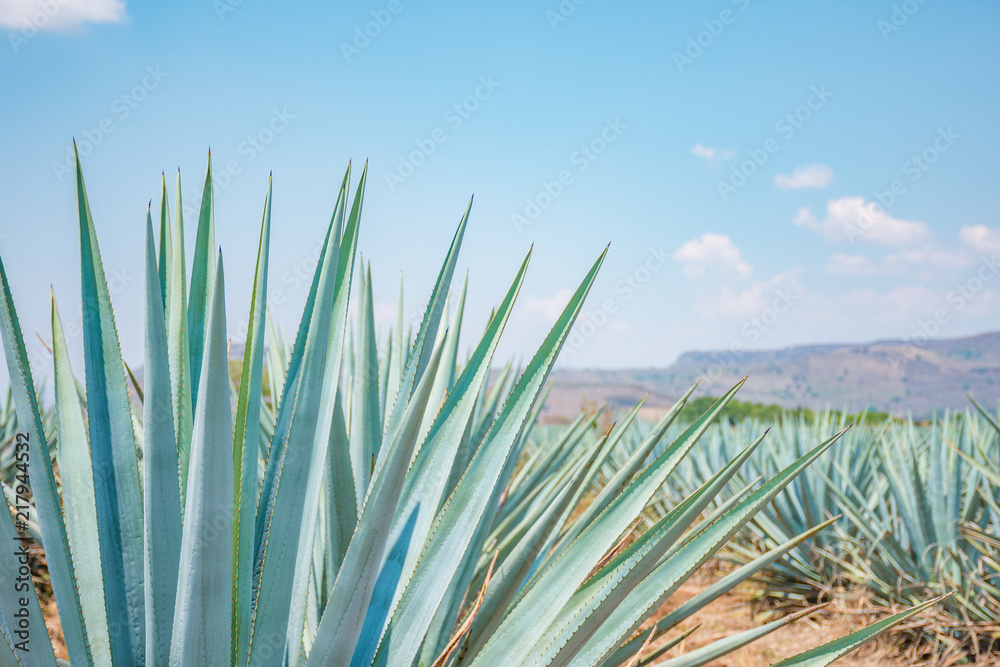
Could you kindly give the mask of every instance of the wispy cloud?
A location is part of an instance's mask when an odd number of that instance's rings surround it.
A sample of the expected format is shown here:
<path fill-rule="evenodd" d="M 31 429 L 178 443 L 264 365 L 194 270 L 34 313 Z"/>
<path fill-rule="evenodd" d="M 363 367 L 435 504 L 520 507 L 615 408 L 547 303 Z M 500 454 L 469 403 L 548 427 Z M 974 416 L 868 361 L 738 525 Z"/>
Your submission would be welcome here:
<path fill-rule="evenodd" d="M 828 241 L 835 243 L 863 241 L 896 247 L 912 245 L 930 239 L 930 231 L 925 223 L 894 218 L 887 213 L 884 208 L 873 202 L 868 202 L 862 197 L 849 196 L 831 200 L 827 204 L 825 218 L 819 219 L 808 206 L 801 208 L 794 219 L 796 225 L 822 233 Z"/>
<path fill-rule="evenodd" d="M 797 300 L 806 292 L 800 283 L 802 271 L 799 267 L 787 271 L 778 273 L 766 279 L 755 279 L 744 287 L 723 286 L 715 298 L 697 306 L 708 318 L 728 318 L 740 321 L 758 315 L 773 304 L 776 299 Z"/>
<path fill-rule="evenodd" d="M 834 254 L 825 268 L 826 273 L 848 276 L 860 276 L 882 274 L 907 274 L 924 278 L 931 278 L 939 274 L 941 270 L 948 271 L 962 268 L 972 264 L 972 259 L 966 250 L 942 248 L 935 245 L 926 244 L 913 248 L 902 248 L 875 261 L 861 254 Z"/>
<path fill-rule="evenodd" d="M 0 26 L 17 30 L 39 30 L 69 31 L 88 23 L 119 23 L 127 18 L 125 0 L 50 0 L 46 2 L 39 0 L 1 0 L 0 5 Z"/>
<path fill-rule="evenodd" d="M 567 287 L 558 289 L 552 296 L 542 297 L 532 294 L 526 294 L 524 299 L 525 309 L 530 315 L 540 318 L 547 325 L 555 323 L 573 294 L 573 290 Z"/>
<path fill-rule="evenodd" d="M 783 189 L 823 188 L 827 186 L 832 182 L 834 174 L 831 168 L 823 164 L 813 164 L 805 166 L 798 166 L 789 174 L 779 174 L 775 176 L 774 182 L 777 187 Z"/>
<path fill-rule="evenodd" d="M 690 149 L 691 154 L 709 161 L 724 161 L 729 159 L 735 155 L 736 151 L 731 149 L 718 149 L 700 144 L 696 144 Z"/>
<path fill-rule="evenodd" d="M 872 275 L 880 272 L 880 270 L 868 257 L 858 254 L 845 254 L 835 253 L 831 258 L 825 269 L 826 272 L 838 275 L 856 276 L 861 275 Z"/>
<path fill-rule="evenodd" d="M 984 225 L 966 225 L 961 228 L 960 233 L 961 240 L 968 246 L 977 252 L 985 254 L 994 253 L 1000 253 L 1000 230 L 990 228 Z"/>

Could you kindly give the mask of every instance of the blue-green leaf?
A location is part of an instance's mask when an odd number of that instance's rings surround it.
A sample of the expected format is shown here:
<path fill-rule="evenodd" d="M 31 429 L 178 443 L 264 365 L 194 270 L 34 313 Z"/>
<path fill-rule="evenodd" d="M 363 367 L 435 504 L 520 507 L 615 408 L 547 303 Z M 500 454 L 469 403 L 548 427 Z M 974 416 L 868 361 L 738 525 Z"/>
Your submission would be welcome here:
<path fill-rule="evenodd" d="M 146 305 L 143 422 L 144 439 L 143 460 L 143 483 L 145 558 L 146 659 L 148 665 L 164 665 L 169 659 L 177 587 L 182 534 L 180 495 L 177 477 L 179 471 L 169 361 L 169 356 L 163 309 L 157 306 L 163 303 L 156 268 L 151 220 L 147 220 Z"/>
<path fill-rule="evenodd" d="M 261 229 L 248 326 L 234 428 L 233 457 L 233 589 L 232 593 L 233 657 L 237 664 L 244 664 L 248 658 L 250 638 L 252 595 L 252 572 L 254 560 L 254 530 L 257 505 L 259 433 L 263 360 L 272 187 L 269 179 Z"/>
<path fill-rule="evenodd" d="M 211 300 L 211 290 L 214 283 L 215 259 L 215 241 L 214 200 L 211 155 L 209 150 L 208 161 L 200 209 L 192 268 L 190 292 L 188 303 L 188 321 L 190 364 L 192 369 L 201 369 L 207 329 L 208 311 Z M 198 372 L 192 374 L 191 393 L 193 402 L 197 402 L 200 377 Z"/>
<path fill-rule="evenodd" d="M 466 557 L 466 552 L 483 522 L 488 528 L 502 489 L 499 482 L 512 471 L 514 460 L 511 454 L 525 421 L 580 310 L 606 254 L 606 249 L 594 264 L 517 383 L 499 415 L 472 459 L 465 473 L 439 515 L 426 549 L 393 617 L 393 632 L 391 641 L 381 646 L 375 662 L 381 665 L 409 664 L 416 656 L 432 616 Z"/>
<path fill-rule="evenodd" d="M 80 165 L 77 160 L 76 174 L 78 195 L 81 250 L 83 325 L 89 431 L 105 593 L 112 658 L 115 663 L 143 665 L 145 658 L 145 615 L 143 507 L 135 439 L 125 375 L 111 303 Z"/>
<path fill-rule="evenodd" d="M 169 664 L 176 667 L 192 665 L 225 665 L 231 661 L 232 518 L 233 514 L 233 421 L 230 403 L 223 266 L 220 253 L 215 277 L 205 350 L 200 375 L 201 394 L 195 412 L 188 485 L 183 524 L 179 575 Z"/>
<path fill-rule="evenodd" d="M 57 435 L 57 457 L 62 485 L 63 506 L 69 547 L 72 555 L 88 641 L 95 664 L 108 664 L 111 660 L 99 545 L 92 464 L 81 402 L 76 381 L 72 373 L 61 320 L 53 296 L 52 307 L 52 329 Z M 176 465 L 170 483 L 176 488 Z"/>

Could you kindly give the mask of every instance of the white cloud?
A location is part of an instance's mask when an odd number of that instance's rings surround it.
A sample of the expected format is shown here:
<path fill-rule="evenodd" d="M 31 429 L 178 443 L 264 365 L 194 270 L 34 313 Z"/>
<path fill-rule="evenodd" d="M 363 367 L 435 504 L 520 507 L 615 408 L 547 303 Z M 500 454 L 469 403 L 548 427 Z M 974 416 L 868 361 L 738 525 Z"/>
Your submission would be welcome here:
<path fill-rule="evenodd" d="M 539 297 L 533 294 L 525 294 L 524 299 L 525 307 L 528 313 L 540 318 L 548 325 L 554 323 L 570 300 L 574 291 L 566 286 L 557 290 L 555 294 L 550 297 Z"/>
<path fill-rule="evenodd" d="M 705 276 L 708 270 L 726 276 L 734 274 L 742 278 L 750 278 L 753 274 L 752 267 L 743 259 L 741 253 L 729 236 L 723 234 L 705 233 L 701 237 L 687 241 L 674 254 L 674 259 L 683 263 L 683 273 L 690 278 L 695 279 Z"/>
<path fill-rule="evenodd" d="M 741 321 L 760 315 L 764 311 L 773 307 L 777 301 L 783 304 L 782 313 L 800 300 L 805 292 L 799 281 L 802 271 L 797 268 L 789 271 L 778 273 L 766 280 L 754 280 L 745 288 L 737 289 L 727 286 L 722 288 L 716 297 L 701 307 L 702 311 L 711 318 L 726 317 Z"/>
<path fill-rule="evenodd" d="M 968 246 L 979 253 L 986 254 L 996 253 L 1000 252 L 1000 230 L 992 229 L 984 225 L 966 225 L 961 228 L 960 233 L 961 240 Z"/>
<path fill-rule="evenodd" d="M 735 155 L 735 151 L 731 149 L 718 149 L 700 144 L 695 144 L 690 151 L 693 155 L 711 161 L 720 160 L 724 161 L 729 159 Z"/>
<path fill-rule="evenodd" d="M 911 245 L 930 239 L 930 231 L 925 223 L 892 218 L 878 203 L 864 201 L 863 197 L 846 196 L 828 201 L 825 218 L 821 220 L 807 207 L 801 208 L 794 219 L 796 225 L 822 233 L 829 242 L 853 242 L 861 240 L 897 247 Z"/>
<path fill-rule="evenodd" d="M 782 189 L 820 188 L 828 186 L 832 182 L 834 174 L 831 168 L 822 164 L 813 164 L 809 165 L 796 167 L 791 174 L 776 174 L 774 181 L 776 186 Z"/>
<path fill-rule="evenodd" d="M 940 268 L 945 269 L 952 269 L 961 268 L 968 265 L 969 259 L 965 252 L 960 250 L 954 251 L 939 248 L 927 245 L 915 248 L 903 249 L 887 256 L 883 262 L 889 270 L 898 269 L 902 270 L 917 269 L 928 274 L 930 269 Z"/>
<path fill-rule="evenodd" d="M 46 3 L 39 0 L 1 0 L 0 5 L 0 27 L 30 32 L 33 36 L 35 30 L 71 30 L 87 23 L 119 23 L 127 18 L 125 0 L 50 0 Z"/>
<path fill-rule="evenodd" d="M 867 257 L 858 254 L 848 255 L 838 253 L 833 255 L 825 269 L 826 272 L 839 275 L 871 275 L 879 272 L 879 270 Z"/>
<path fill-rule="evenodd" d="M 853 276 L 881 274 L 912 274 L 927 278 L 935 276 L 938 269 L 953 270 L 968 266 L 970 259 L 966 251 L 958 250 L 950 250 L 928 245 L 918 247 L 901 249 L 885 256 L 877 263 L 860 254 L 834 254 L 825 269 L 828 273 Z"/>

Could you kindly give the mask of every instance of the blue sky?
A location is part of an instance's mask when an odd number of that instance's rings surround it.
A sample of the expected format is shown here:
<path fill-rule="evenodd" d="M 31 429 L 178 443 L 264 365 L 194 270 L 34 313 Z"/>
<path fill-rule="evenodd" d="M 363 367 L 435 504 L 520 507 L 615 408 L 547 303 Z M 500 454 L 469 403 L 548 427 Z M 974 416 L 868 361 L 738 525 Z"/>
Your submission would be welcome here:
<path fill-rule="evenodd" d="M 591 1 L 481 3 L 389 1 L 280 4 L 233 0 L 139 4 L 117 0 L 6 0 L 0 8 L 0 117 L 1 251 L 25 331 L 49 338 L 49 285 L 67 321 L 79 320 L 79 267 L 73 185 L 65 165 L 73 136 L 79 143 L 126 360 L 141 361 L 143 242 L 146 203 L 159 200 L 160 174 L 182 172 L 185 205 L 197 206 L 209 146 L 215 164 L 217 240 L 225 255 L 230 322 L 245 320 L 267 174 L 273 170 L 272 310 L 287 332 L 294 331 L 305 292 L 299 276 L 308 272 L 347 161 L 370 164 L 360 248 L 372 265 L 377 317 L 384 333 L 393 319 L 399 272 L 405 274 L 405 316 L 419 317 L 452 233 L 472 193 L 476 196 L 459 270 L 471 272 L 466 331 L 478 333 L 533 243 L 532 265 L 499 355 L 530 355 L 587 269 L 608 242 L 612 249 L 561 363 L 584 367 L 664 366 L 688 349 L 755 348 L 929 335 L 951 337 L 998 329 L 1000 189 L 996 187 L 1000 105 L 1000 6 L 989 2 L 794 2 L 618 3 Z"/>

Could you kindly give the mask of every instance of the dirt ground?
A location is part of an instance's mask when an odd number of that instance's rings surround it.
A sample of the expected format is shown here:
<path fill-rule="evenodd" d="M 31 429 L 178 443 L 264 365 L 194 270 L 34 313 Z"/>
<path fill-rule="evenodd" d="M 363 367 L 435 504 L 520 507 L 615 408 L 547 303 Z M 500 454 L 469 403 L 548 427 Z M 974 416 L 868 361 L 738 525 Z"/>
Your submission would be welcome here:
<path fill-rule="evenodd" d="M 861 616 L 823 610 L 812 616 L 798 620 L 710 664 L 713 667 L 764 667 L 860 629 L 871 620 Z M 683 623 L 670 636 L 674 637 L 681 632 L 697 625 L 701 626 L 695 633 L 665 654 L 663 659 L 678 656 L 727 636 L 759 626 L 775 618 L 763 618 L 755 611 L 749 590 L 745 588 L 722 596 Z M 891 641 L 875 640 L 834 663 L 843 667 L 869 667 L 875 665 L 886 667 L 906 667 L 910 665 Z M 653 618 L 658 619 L 702 590 L 717 576 L 710 568 L 703 568 L 676 593 Z"/>
<path fill-rule="evenodd" d="M 725 657 L 710 663 L 710 667 L 764 667 L 855 631 L 873 621 L 873 617 L 831 607 L 790 624 Z M 762 625 L 775 618 L 763 616 L 752 595 L 752 585 L 746 585 L 719 598 L 680 625 L 669 637 L 654 643 L 648 650 L 654 650 L 657 645 L 694 626 L 701 625 L 697 631 L 663 656 L 660 660 L 684 654 L 726 636 Z M 878 638 L 834 663 L 840 667 L 913 667 L 926 664 L 905 657 L 895 638 Z M 714 564 L 709 564 L 693 576 L 647 623 L 646 628 L 674 608 L 697 594 L 721 575 Z M 50 597 L 41 601 L 46 623 L 57 657 L 68 659 L 54 601 Z M 977 665 L 1000 665 L 1000 657 Z"/>

